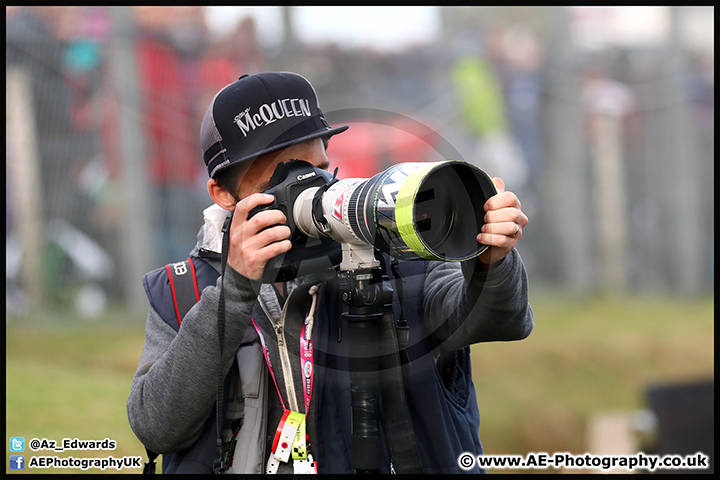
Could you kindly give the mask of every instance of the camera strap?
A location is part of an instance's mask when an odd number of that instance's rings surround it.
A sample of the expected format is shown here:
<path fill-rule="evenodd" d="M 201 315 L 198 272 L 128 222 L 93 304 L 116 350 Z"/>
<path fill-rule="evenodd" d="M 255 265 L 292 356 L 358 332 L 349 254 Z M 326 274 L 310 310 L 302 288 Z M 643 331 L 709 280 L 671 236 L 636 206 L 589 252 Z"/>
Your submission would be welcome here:
<path fill-rule="evenodd" d="M 150 450 L 150 449 L 146 448 L 146 452 L 148 457 L 148 461 L 144 463 L 144 466 L 142 474 L 145 475 L 154 475 L 156 472 L 156 460 L 159 454 Z"/>
<path fill-rule="evenodd" d="M 229 457 L 232 453 L 229 445 L 223 445 L 222 435 L 223 429 L 223 420 L 224 376 L 222 366 L 222 359 L 224 339 L 225 313 L 224 276 L 229 248 L 229 231 L 233 216 L 232 212 L 226 217 L 222 230 L 223 237 L 222 241 L 221 264 L 221 284 L 218 302 L 218 333 L 219 351 L 216 406 L 216 422 L 217 433 L 216 456 L 213 469 L 216 474 L 224 474 L 229 467 Z"/>
<path fill-rule="evenodd" d="M 403 302 L 403 285 L 405 279 L 399 268 L 399 263 L 397 259 L 392 257 L 390 269 L 395 279 L 395 288 L 397 292 L 398 302 L 400 307 L 399 316 L 396 322 L 397 336 L 398 345 L 403 356 L 402 360 L 406 363 L 409 360 L 405 348 L 409 341 L 409 327 L 405 317 Z"/>
<path fill-rule="evenodd" d="M 385 419 L 393 467 L 397 473 L 402 474 L 423 473 L 422 464 L 415 440 L 405 394 L 404 369 L 401 353 L 405 353 L 404 348 L 398 344 L 398 333 L 393 314 L 392 302 L 385 307 L 380 328 L 381 332 L 380 336 L 384 344 L 381 350 L 394 353 L 389 355 L 388 364 L 383 364 L 380 372 L 382 385 L 382 401 L 385 411 Z"/>

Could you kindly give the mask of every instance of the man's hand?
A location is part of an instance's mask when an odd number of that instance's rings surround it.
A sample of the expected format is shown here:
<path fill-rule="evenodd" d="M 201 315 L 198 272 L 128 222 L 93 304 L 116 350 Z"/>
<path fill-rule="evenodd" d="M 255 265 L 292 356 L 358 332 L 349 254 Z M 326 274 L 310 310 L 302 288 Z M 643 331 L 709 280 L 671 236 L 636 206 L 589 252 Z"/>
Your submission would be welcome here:
<path fill-rule="evenodd" d="M 521 209 L 521 203 L 514 193 L 505 191 L 505 183 L 498 177 L 494 177 L 494 181 L 498 190 L 497 194 L 488 199 L 485 205 L 485 223 L 481 229 L 481 233 L 477 237 L 479 242 L 490 247 L 478 257 L 483 264 L 491 266 L 501 260 L 511 252 L 522 235 L 522 230 L 528 223 L 528 219 Z"/>
<path fill-rule="evenodd" d="M 259 205 L 271 203 L 274 199 L 272 195 L 257 193 L 248 196 L 237 203 L 230 228 L 230 242 L 228 258 L 228 265 L 247 278 L 254 280 L 261 279 L 268 261 L 278 255 L 289 251 L 293 247 L 289 238 L 292 232 L 286 224 L 286 217 L 280 210 L 274 209 L 261 211 L 248 220 L 248 212 Z"/>

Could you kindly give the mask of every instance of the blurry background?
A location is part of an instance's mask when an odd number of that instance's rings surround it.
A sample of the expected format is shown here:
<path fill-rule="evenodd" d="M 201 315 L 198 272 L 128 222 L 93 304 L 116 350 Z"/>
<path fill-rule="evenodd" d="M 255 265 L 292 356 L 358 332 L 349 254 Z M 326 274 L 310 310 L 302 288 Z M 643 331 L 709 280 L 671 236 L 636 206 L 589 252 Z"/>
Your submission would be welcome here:
<path fill-rule="evenodd" d="M 704 7 L 7 7 L 6 12 L 6 224 L 7 436 L 60 438 L 86 435 L 119 440 L 118 456 L 143 454 L 124 417 L 124 402 L 142 347 L 147 303 L 139 279 L 148 271 L 185 258 L 194 245 L 203 210 L 210 202 L 198 142 L 199 123 L 214 93 L 243 74 L 275 69 L 299 72 L 313 83 L 330 124 L 351 124 L 349 131 L 331 140 L 328 155 L 342 177 L 370 177 L 396 162 L 464 159 L 505 180 L 508 189 L 517 193 L 530 220 L 518 248 L 528 268 L 537 330 L 524 342 L 474 346 L 475 370 L 487 454 L 624 450 L 691 454 L 713 443 L 712 425 L 714 244 L 714 8 Z"/>

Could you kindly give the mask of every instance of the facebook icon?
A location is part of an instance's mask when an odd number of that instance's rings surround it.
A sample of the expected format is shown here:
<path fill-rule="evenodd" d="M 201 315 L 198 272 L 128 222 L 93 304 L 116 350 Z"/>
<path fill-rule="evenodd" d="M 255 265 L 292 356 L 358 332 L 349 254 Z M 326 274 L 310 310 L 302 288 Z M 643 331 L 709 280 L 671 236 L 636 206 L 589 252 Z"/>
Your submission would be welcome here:
<path fill-rule="evenodd" d="M 11 455 L 10 458 L 10 469 L 13 470 L 24 470 L 24 455 Z"/>

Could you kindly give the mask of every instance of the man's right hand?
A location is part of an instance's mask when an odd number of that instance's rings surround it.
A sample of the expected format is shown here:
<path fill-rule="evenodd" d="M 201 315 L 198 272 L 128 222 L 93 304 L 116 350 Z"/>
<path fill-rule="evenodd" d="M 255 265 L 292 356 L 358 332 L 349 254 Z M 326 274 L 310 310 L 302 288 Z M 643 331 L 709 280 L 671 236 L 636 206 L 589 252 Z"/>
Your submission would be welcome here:
<path fill-rule="evenodd" d="M 290 239 L 291 229 L 286 224 L 286 217 L 280 210 L 274 209 L 260 211 L 251 218 L 247 219 L 249 211 L 258 206 L 271 203 L 275 199 L 272 195 L 257 193 L 248 196 L 237 203 L 230 228 L 230 242 L 228 257 L 228 265 L 247 278 L 254 280 L 258 280 L 262 278 L 266 264 L 271 259 L 280 254 L 288 252 L 292 247 Z"/>

